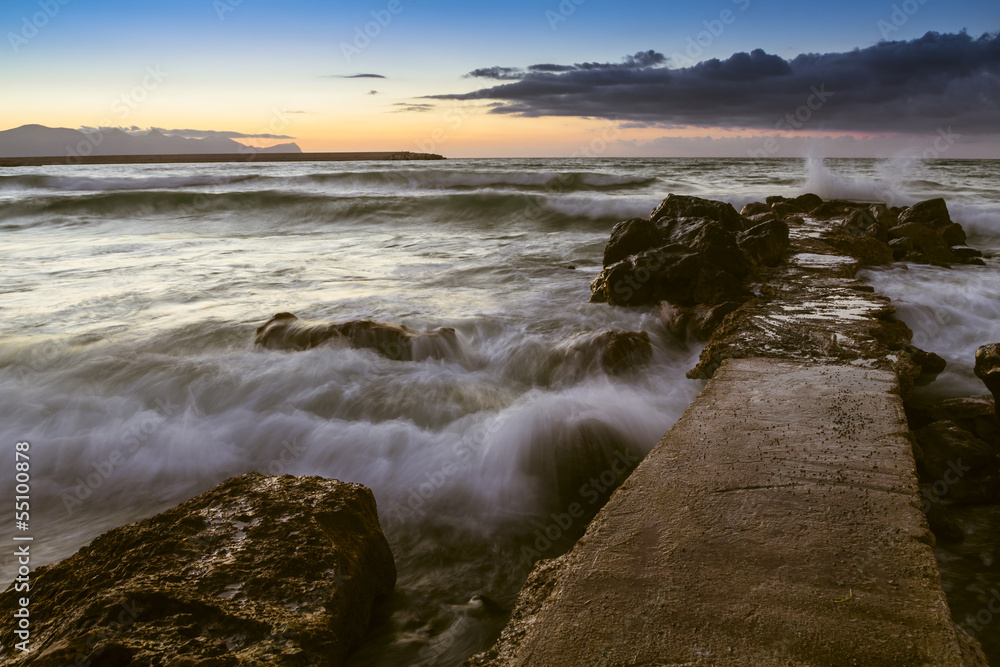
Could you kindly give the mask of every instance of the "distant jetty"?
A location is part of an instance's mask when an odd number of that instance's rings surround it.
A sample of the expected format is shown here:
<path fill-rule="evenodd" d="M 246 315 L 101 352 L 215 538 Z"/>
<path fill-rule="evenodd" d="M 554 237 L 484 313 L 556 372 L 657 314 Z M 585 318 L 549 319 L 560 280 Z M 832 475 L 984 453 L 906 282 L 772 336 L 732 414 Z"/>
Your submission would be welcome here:
<path fill-rule="evenodd" d="M 245 153 L 217 154 L 175 154 L 153 155 L 113 155 L 30 157 L 0 157 L 0 167 L 13 167 L 59 165 L 157 164 L 192 163 L 266 162 L 313 162 L 445 160 L 443 156 L 437 154 L 417 153 L 407 151 L 391 152 L 343 152 L 321 153 L 266 153 L 249 151 Z"/>

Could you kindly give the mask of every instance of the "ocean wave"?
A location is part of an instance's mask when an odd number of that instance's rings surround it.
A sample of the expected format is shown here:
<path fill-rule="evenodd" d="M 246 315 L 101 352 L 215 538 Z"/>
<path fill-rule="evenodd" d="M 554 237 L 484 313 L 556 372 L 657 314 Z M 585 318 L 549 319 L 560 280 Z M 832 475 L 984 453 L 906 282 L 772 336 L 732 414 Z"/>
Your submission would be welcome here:
<path fill-rule="evenodd" d="M 141 177 L 79 177 L 33 174 L 20 174 L 18 175 L 0 175 L 0 190 L 42 189 L 69 192 L 102 192 L 148 190 L 166 190 L 208 186 L 223 186 L 255 180 L 261 178 L 257 174 L 223 175 L 200 174 L 196 175 Z"/>
<path fill-rule="evenodd" d="M 645 216 L 656 202 L 653 197 L 636 208 L 629 199 L 569 199 L 553 196 L 523 193 L 485 192 L 426 194 L 418 196 L 341 196 L 278 190 L 241 191 L 224 193 L 142 190 L 80 195 L 55 195 L 21 199 L 0 208 L 0 220 L 19 221 L 19 227 L 66 223 L 69 217 L 79 224 L 85 217 L 109 220 L 132 220 L 138 217 L 194 217 L 222 213 L 261 216 L 280 222 L 336 223 L 417 221 L 444 224 L 458 222 L 488 228 L 504 223 L 537 223 L 543 227 L 563 228 L 585 221 L 601 224 L 619 220 L 640 209 Z"/>

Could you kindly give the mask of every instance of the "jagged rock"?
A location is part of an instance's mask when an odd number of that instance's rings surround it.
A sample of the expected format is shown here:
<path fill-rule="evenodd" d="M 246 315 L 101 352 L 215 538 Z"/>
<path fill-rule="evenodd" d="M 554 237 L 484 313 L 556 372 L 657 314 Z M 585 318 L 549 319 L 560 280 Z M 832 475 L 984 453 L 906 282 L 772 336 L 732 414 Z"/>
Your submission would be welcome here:
<path fill-rule="evenodd" d="M 976 352 L 974 372 L 984 383 L 993 396 L 996 404 L 1000 390 L 1000 344 L 995 343 L 979 347 Z M 1000 409 L 996 413 L 1000 418 Z"/>
<path fill-rule="evenodd" d="M 938 497 L 957 502 L 976 503 L 995 502 L 1000 499 L 1000 457 L 997 450 L 955 422 L 946 420 L 935 422 L 914 432 L 921 456 L 918 462 L 922 481 L 939 485 L 940 489 L 935 492 Z"/>
<path fill-rule="evenodd" d="M 665 327 L 674 334 L 683 338 L 690 334 L 700 340 L 706 340 L 721 326 L 726 316 L 735 311 L 743 304 L 738 301 L 732 301 L 713 306 L 699 305 L 692 307 L 679 307 L 666 302 L 662 302 L 659 314 L 660 320 L 664 323 Z"/>
<path fill-rule="evenodd" d="M 790 246 L 788 224 L 775 220 L 757 225 L 737 235 L 737 243 L 739 248 L 753 265 L 777 266 L 783 260 Z"/>
<path fill-rule="evenodd" d="M 605 249 L 603 260 L 603 266 L 608 267 L 624 259 L 630 255 L 637 254 L 662 245 L 661 235 L 655 224 L 648 219 L 634 218 L 616 224 L 611 233 L 611 237 Z"/>
<path fill-rule="evenodd" d="M 866 266 L 876 266 L 891 263 L 894 259 L 894 253 L 889 245 L 869 236 L 863 235 L 855 236 L 834 233 L 825 236 L 824 239 L 834 247 L 845 254 L 857 259 L 860 264 Z"/>
<path fill-rule="evenodd" d="M 884 243 L 888 243 L 888 228 L 879 222 L 874 212 L 870 209 L 857 209 L 849 214 L 845 221 L 837 227 L 838 230 L 850 236 L 864 236 L 872 238 Z"/>
<path fill-rule="evenodd" d="M 229 479 L 213 489 L 159 515 L 109 531 L 64 561 L 38 568 L 33 574 L 32 617 L 32 653 L 10 656 L 9 664 L 31 666 L 64 665 L 339 665 L 366 632 L 374 607 L 393 592 L 396 576 L 392 554 L 381 531 L 372 492 L 360 485 L 313 477 L 269 477 L 253 473 Z M 5 646 L 12 646 L 12 626 L 8 613 L 0 637 Z M 11 587 L 0 598 L 4 609 L 14 609 L 17 593 Z"/>
<path fill-rule="evenodd" d="M 666 238 L 675 242 L 678 240 L 675 236 L 674 230 L 679 221 L 691 218 L 718 222 L 728 231 L 735 233 L 743 231 L 745 224 L 744 220 L 731 204 L 689 196 L 671 194 L 651 213 L 650 220 L 663 230 Z"/>
<path fill-rule="evenodd" d="M 338 323 L 312 323 L 304 322 L 291 313 L 283 312 L 275 315 L 256 331 L 255 344 L 270 349 L 302 351 L 331 343 L 345 343 L 354 348 L 370 349 L 389 359 L 405 361 L 448 358 L 458 354 L 459 346 L 455 330 L 449 327 L 441 327 L 428 332 L 419 332 L 400 325 L 361 320 Z"/>
<path fill-rule="evenodd" d="M 918 223 L 937 229 L 941 229 L 952 223 L 945 200 L 941 198 L 937 198 L 920 202 L 909 207 L 901 210 L 898 216 L 899 224 Z"/>

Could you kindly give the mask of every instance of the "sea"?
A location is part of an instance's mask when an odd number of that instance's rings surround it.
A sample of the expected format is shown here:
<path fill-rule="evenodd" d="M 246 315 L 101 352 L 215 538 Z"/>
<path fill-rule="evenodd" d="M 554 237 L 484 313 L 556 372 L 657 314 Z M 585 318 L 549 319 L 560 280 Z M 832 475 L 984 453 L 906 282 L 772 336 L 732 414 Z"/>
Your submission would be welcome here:
<path fill-rule="evenodd" d="M 775 195 L 874 200 L 900 206 L 940 196 L 986 258 L 986 267 L 943 268 L 897 264 L 863 272 L 865 279 L 892 299 L 918 345 L 947 359 L 946 372 L 922 391 L 939 397 L 987 394 L 972 372 L 976 346 L 1000 339 L 1000 161 L 792 159 L 614 159 L 610 158 L 65 166 L 0 169 L 0 442 L 10 455 L 0 467 L 0 488 L 14 495 L 14 443 L 30 442 L 33 566 L 67 557 L 110 528 L 150 516 L 242 473 L 319 475 L 369 486 L 399 570 L 396 591 L 350 665 L 456 665 L 494 642 L 534 561 L 565 553 L 622 477 L 620 468 L 597 465 L 609 451 L 633 466 L 675 422 L 704 385 L 684 375 L 696 362 L 702 344 L 670 334 L 653 308 L 618 308 L 589 303 L 590 283 L 600 270 L 603 250 L 615 222 L 647 215 L 670 192 L 743 204 Z M 446 358 L 395 361 L 369 351 L 333 345 L 295 353 L 254 348 L 254 330 L 279 311 L 318 321 L 377 320 L 423 330 L 454 327 L 459 348 Z M 964 519 L 976 546 L 937 550 L 956 620 L 967 625 L 1000 585 L 1000 517 L 985 511 Z M 590 334 L 611 329 L 649 333 L 653 360 L 621 375 L 612 373 L 571 351 Z M 5 586 L 17 573 L 12 549 L 2 549 L 0 561 Z M 0 544 L 13 544 L 14 522 L 2 519 Z M 1000 615 L 976 636 L 1000 636 Z M 580 479 L 589 480 L 586 494 L 572 491 Z"/>

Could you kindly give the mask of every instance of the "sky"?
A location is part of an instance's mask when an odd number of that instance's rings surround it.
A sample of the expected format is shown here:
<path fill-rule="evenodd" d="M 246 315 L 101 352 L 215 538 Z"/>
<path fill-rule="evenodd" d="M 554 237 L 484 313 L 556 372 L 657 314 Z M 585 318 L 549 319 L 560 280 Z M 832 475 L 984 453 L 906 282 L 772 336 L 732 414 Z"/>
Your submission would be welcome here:
<path fill-rule="evenodd" d="M 911 0 L 811 2 L 784 0 L 637 1 L 585 0 L 507 0 L 502 3 L 442 0 L 373 0 L 353 2 L 302 0 L 3 0 L 0 13 L 0 130 L 32 123 L 67 128 L 113 127 L 226 133 L 261 147 L 293 140 L 305 151 L 407 150 L 439 153 L 449 157 L 786 156 L 802 155 L 851 156 L 1000 157 L 1000 2 L 993 0 Z"/>

